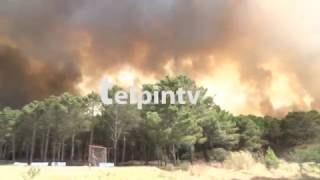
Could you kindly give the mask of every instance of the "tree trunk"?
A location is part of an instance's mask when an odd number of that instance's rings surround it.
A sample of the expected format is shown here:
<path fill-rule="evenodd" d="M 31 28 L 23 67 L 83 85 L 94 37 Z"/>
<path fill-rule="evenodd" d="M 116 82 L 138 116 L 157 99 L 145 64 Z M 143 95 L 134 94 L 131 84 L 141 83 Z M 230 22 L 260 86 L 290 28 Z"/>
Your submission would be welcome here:
<path fill-rule="evenodd" d="M 176 159 L 177 161 L 176 156 L 176 151 L 175 146 L 173 143 L 172 146 L 171 152 L 173 160 L 173 164 L 176 165 L 177 163 L 177 162 Z"/>
<path fill-rule="evenodd" d="M 194 145 L 191 145 L 190 150 L 190 160 L 191 164 L 193 164 L 194 158 L 194 149 L 195 149 Z"/>
<path fill-rule="evenodd" d="M 30 147 L 29 149 L 30 145 L 30 144 L 25 142 L 25 158 L 28 162 L 29 161 L 28 157 L 29 159 L 29 155 Z"/>
<path fill-rule="evenodd" d="M 29 161 L 31 163 L 32 163 L 34 155 L 34 153 L 36 142 L 36 132 L 37 134 L 36 123 L 33 127 L 31 142 L 30 156 Z"/>
<path fill-rule="evenodd" d="M 209 162 L 210 160 L 208 153 L 207 149 L 208 151 L 208 145 L 207 147 L 206 143 L 202 145 L 202 149 L 203 155 L 204 156 L 206 161 Z"/>
<path fill-rule="evenodd" d="M 168 152 L 167 151 L 167 147 L 166 147 L 163 149 L 163 154 L 165 167 L 167 164 L 167 158 Z"/>
<path fill-rule="evenodd" d="M 5 144 L 4 147 L 3 153 L 3 157 L 1 158 L 6 159 L 7 155 L 8 148 L 8 144 Z"/>
<path fill-rule="evenodd" d="M 61 143 L 58 143 L 58 144 L 57 148 L 58 146 L 57 151 L 57 161 L 60 161 L 61 157 Z"/>
<path fill-rule="evenodd" d="M 15 161 L 16 148 L 15 147 L 15 134 L 13 134 L 12 137 L 12 161 Z"/>
<path fill-rule="evenodd" d="M 81 142 L 79 141 L 77 141 L 76 145 L 77 143 L 77 152 L 78 160 L 81 161 L 82 159 L 82 152 L 80 146 L 81 148 Z"/>
<path fill-rule="evenodd" d="M 131 147 L 132 147 L 132 150 L 128 152 L 131 152 L 130 159 L 131 160 L 133 161 L 135 157 L 134 158 L 135 154 L 135 152 L 134 154 L 136 147 L 135 149 L 135 145 L 133 143 Z"/>
<path fill-rule="evenodd" d="M 44 151 L 44 156 L 43 154 L 44 158 L 44 161 L 47 161 L 48 155 L 47 157 L 48 151 L 49 142 L 50 132 L 50 128 L 47 129 L 45 144 Z"/>
<path fill-rule="evenodd" d="M 94 128 L 92 128 L 90 132 L 90 134 L 89 145 L 93 145 L 94 137 Z"/>
<path fill-rule="evenodd" d="M 91 126 L 90 134 L 89 145 L 92 145 L 94 140 L 94 126 Z M 92 122 L 93 124 L 94 114 L 95 107 L 93 103 L 91 107 L 92 108 L 91 111 Z"/>
<path fill-rule="evenodd" d="M 42 134 L 41 140 L 40 151 L 40 159 L 43 160 L 44 158 L 44 153 L 45 139 L 45 134 Z"/>
<path fill-rule="evenodd" d="M 52 162 L 56 162 L 56 140 L 54 140 L 52 146 Z"/>
<path fill-rule="evenodd" d="M 73 131 L 71 142 L 71 149 L 70 160 L 73 161 L 74 159 L 74 153 L 75 139 L 75 134 Z"/>
<path fill-rule="evenodd" d="M 83 158 L 84 160 L 88 159 L 88 149 L 86 148 L 88 148 L 90 144 L 89 145 L 89 141 L 86 141 L 85 144 L 83 152 Z"/>
<path fill-rule="evenodd" d="M 63 136 L 62 141 L 61 154 L 61 161 L 64 161 L 65 151 L 65 139 Z"/>
<path fill-rule="evenodd" d="M 126 136 L 123 136 L 123 143 L 122 156 L 122 162 L 125 162 L 125 158 L 126 148 Z"/>
<path fill-rule="evenodd" d="M 145 160 L 145 165 L 148 165 L 149 163 L 149 158 L 148 151 L 148 147 L 145 143 L 144 148 L 145 156 L 144 154 Z"/>
<path fill-rule="evenodd" d="M 161 146 L 157 146 L 156 149 L 158 162 L 158 166 L 162 166 L 163 155 L 162 154 L 162 150 Z"/>
<path fill-rule="evenodd" d="M 117 147 L 118 141 L 116 140 L 114 140 L 113 145 L 113 150 L 114 154 L 113 152 L 114 158 L 113 156 L 114 164 L 115 165 L 117 165 Z"/>
<path fill-rule="evenodd" d="M 120 133 L 118 127 L 118 110 L 116 106 L 115 116 L 113 124 L 113 132 L 112 136 L 114 137 L 112 137 L 113 143 L 113 148 L 114 154 L 113 152 L 114 156 L 113 158 L 114 160 L 114 164 L 117 165 L 117 151 L 119 136 Z"/>
<path fill-rule="evenodd" d="M 4 144 L 2 143 L 0 143 L 0 159 L 2 159 L 3 152 L 3 148 Z"/>

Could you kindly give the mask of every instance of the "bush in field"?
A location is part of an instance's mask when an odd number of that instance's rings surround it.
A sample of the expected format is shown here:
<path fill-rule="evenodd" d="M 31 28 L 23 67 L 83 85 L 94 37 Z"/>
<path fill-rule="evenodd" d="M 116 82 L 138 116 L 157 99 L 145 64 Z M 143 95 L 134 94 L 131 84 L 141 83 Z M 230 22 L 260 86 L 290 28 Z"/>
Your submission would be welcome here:
<path fill-rule="evenodd" d="M 35 167 L 33 167 L 29 168 L 30 169 L 26 172 L 27 173 L 23 175 L 23 179 L 26 180 L 30 180 L 34 178 L 40 173 L 40 169 Z"/>
<path fill-rule="evenodd" d="M 164 169 L 162 170 L 170 171 L 174 171 L 175 170 L 175 166 L 171 164 L 167 164 L 166 166 L 160 168 Z"/>
<path fill-rule="evenodd" d="M 290 158 L 295 161 L 298 162 L 313 162 L 320 163 L 320 145 L 317 145 L 317 146 L 302 148 L 297 148 L 290 152 Z"/>
<path fill-rule="evenodd" d="M 280 162 L 279 160 L 272 149 L 269 147 L 265 155 L 264 159 L 265 165 L 266 163 L 267 168 L 278 168 Z"/>
<path fill-rule="evenodd" d="M 191 164 L 188 162 L 182 162 L 181 164 L 180 162 L 179 169 L 186 171 L 188 171 L 190 167 Z"/>
<path fill-rule="evenodd" d="M 311 174 L 315 174 L 319 176 L 320 176 L 320 164 L 318 164 L 313 162 L 309 162 L 307 163 L 302 163 L 300 167 L 301 167 L 301 171 L 303 171 L 308 174 L 313 173 Z"/>
<path fill-rule="evenodd" d="M 223 164 L 224 167 L 234 169 L 240 170 L 243 169 L 248 169 L 252 167 L 256 164 L 256 162 L 251 153 L 246 151 L 240 151 L 238 152 L 233 152 L 229 153 L 229 154 Z"/>
<path fill-rule="evenodd" d="M 229 152 L 223 148 L 215 148 L 211 150 L 208 153 L 210 161 L 214 161 L 223 162 L 226 158 L 228 156 Z"/>

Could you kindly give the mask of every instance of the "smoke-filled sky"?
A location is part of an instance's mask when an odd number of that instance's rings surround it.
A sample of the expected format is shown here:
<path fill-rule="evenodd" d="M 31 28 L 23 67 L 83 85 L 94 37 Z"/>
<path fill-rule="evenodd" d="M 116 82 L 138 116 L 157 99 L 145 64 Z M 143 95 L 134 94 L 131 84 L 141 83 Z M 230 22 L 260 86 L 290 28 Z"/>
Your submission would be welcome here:
<path fill-rule="evenodd" d="M 320 2 L 315 0 L 162 0 L 21 0 L 0 0 L 0 105 L 7 105 L 18 107 L 32 100 L 67 91 L 86 93 L 96 89 L 97 84 L 104 74 L 123 83 L 138 83 L 153 82 L 167 74 L 185 74 L 195 80 L 198 84 L 207 88 L 210 95 L 214 96 L 216 103 L 236 114 L 281 115 L 292 110 L 320 109 Z"/>

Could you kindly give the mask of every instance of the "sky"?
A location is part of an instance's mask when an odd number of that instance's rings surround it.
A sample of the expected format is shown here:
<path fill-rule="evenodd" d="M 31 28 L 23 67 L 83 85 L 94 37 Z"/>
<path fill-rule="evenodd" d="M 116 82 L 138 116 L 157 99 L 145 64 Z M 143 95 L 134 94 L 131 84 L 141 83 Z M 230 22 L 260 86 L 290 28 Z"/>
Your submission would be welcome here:
<path fill-rule="evenodd" d="M 35 99 L 41 99 L 53 94 L 58 95 L 66 91 L 83 94 L 96 90 L 99 82 L 103 76 L 107 76 L 124 85 L 151 83 L 168 75 L 184 74 L 196 81 L 198 85 L 208 88 L 208 95 L 214 96 L 215 102 L 225 109 L 237 114 L 246 114 L 282 116 L 289 111 L 320 109 L 320 20 L 320 2 L 316 0 L 259 0 L 124 0 L 120 1 L 116 0 L 1 0 L 0 8 L 0 105 L 5 106 L 19 107 Z"/>

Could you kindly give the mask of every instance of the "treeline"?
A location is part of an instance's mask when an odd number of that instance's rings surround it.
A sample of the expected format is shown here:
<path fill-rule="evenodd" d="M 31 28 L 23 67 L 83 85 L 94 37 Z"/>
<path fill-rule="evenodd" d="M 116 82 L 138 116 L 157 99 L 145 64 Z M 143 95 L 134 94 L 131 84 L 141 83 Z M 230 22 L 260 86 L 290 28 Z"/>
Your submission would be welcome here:
<path fill-rule="evenodd" d="M 181 88 L 201 92 L 201 99 L 196 105 L 188 104 L 181 105 L 175 104 L 144 105 L 142 110 L 137 109 L 135 105 L 119 105 L 115 104 L 106 106 L 101 103 L 100 98 L 97 94 L 92 93 L 84 97 L 65 93 L 60 96 L 52 96 L 40 101 L 34 101 L 19 109 L 13 109 L 9 107 L 2 108 L 0 112 L 0 159 L 16 161 L 25 161 L 29 162 L 38 161 L 64 161 L 85 163 L 88 158 L 88 145 L 93 144 L 101 145 L 112 148 L 110 157 L 115 163 L 136 160 L 148 162 L 157 160 L 161 163 L 170 161 L 175 164 L 182 160 L 188 160 L 192 161 L 200 155 L 207 160 L 217 160 L 217 152 L 226 151 L 247 150 L 261 155 L 270 147 L 275 150 L 277 154 L 286 154 L 294 148 L 301 146 L 317 145 L 319 141 L 320 123 L 320 115 L 318 111 L 300 112 L 291 112 L 281 120 L 270 116 L 260 117 L 249 115 L 235 116 L 219 107 L 211 97 L 206 96 L 206 89 L 196 86 L 195 82 L 184 76 L 175 77 L 167 77 L 154 84 L 143 84 L 143 89 L 151 92 L 169 90 L 175 91 Z M 115 87 L 108 93 L 112 96 L 119 87 Z"/>

